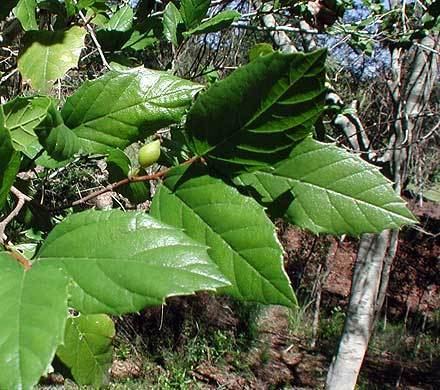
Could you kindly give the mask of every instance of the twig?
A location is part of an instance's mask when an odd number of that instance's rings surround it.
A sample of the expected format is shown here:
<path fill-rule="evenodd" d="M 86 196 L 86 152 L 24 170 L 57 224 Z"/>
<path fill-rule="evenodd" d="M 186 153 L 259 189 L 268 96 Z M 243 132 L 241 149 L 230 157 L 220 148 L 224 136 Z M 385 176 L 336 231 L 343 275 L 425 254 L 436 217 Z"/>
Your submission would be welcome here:
<path fill-rule="evenodd" d="M 85 26 L 89 33 L 95 45 L 100 56 L 104 66 L 110 70 L 110 66 L 107 61 L 105 57 L 101 46 L 97 39 L 94 31 L 92 26 L 90 26 L 89 22 L 85 17 L 81 10 L 80 12 L 79 10 L 79 15 L 83 21 L 85 25 Z"/>
<path fill-rule="evenodd" d="M 239 22 L 235 22 L 231 24 L 231 27 L 253 30 L 258 31 L 263 31 L 286 32 L 304 33 L 311 34 L 319 34 L 319 31 L 314 29 L 309 30 L 305 30 L 301 28 L 288 26 L 268 26 L 264 27 L 247 24 L 244 24 Z"/>
<path fill-rule="evenodd" d="M 0 85 L 4 83 L 6 81 L 16 73 L 18 72 L 18 68 L 16 68 L 9 73 L 4 76 L 0 79 Z"/>
<path fill-rule="evenodd" d="M 142 182 L 147 181 L 156 180 L 166 175 L 172 168 L 167 168 L 153 174 L 146 175 L 140 176 L 131 176 L 110 184 L 105 187 L 93 192 L 88 195 L 73 202 L 69 204 L 49 210 L 50 211 L 62 210 L 70 207 L 77 206 L 83 204 L 96 197 L 106 192 L 113 191 L 121 186 L 136 182 Z M 197 156 L 185 161 L 182 165 L 191 164 L 201 158 Z"/>
<path fill-rule="evenodd" d="M 31 268 L 32 264 L 29 260 L 24 257 L 21 253 L 13 249 L 11 246 L 7 245 L 4 247 L 7 249 L 7 253 L 22 265 L 25 269 L 25 270 L 29 270 Z"/>
<path fill-rule="evenodd" d="M 17 198 L 18 199 L 17 203 L 15 207 L 7 217 L 1 222 L 0 223 L 0 243 L 3 244 L 7 238 L 4 232 L 5 232 L 6 226 L 18 215 L 25 203 L 31 201 L 31 198 L 24 194 L 20 191 L 14 187 L 11 187 L 11 191 Z"/>

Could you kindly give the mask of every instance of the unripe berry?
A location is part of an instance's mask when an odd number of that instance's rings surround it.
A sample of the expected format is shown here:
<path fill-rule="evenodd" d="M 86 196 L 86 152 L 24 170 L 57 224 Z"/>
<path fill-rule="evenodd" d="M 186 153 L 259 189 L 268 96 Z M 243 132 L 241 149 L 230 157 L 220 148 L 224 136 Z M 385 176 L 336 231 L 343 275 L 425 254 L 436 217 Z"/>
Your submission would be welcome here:
<path fill-rule="evenodd" d="M 160 155 L 160 142 L 161 141 L 157 140 L 142 146 L 139 151 L 138 158 L 139 163 L 142 168 L 145 168 L 153 164 L 159 159 Z"/>

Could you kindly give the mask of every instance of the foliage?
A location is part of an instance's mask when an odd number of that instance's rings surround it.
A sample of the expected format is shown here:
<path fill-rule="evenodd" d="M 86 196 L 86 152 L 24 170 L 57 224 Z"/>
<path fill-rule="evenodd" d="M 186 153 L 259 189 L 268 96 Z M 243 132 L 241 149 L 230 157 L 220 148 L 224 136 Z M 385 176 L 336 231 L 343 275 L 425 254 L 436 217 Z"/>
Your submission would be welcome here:
<path fill-rule="evenodd" d="M 247 301 L 296 306 L 296 298 L 283 267 L 283 252 L 268 210 L 315 232 L 357 235 L 401 226 L 415 221 L 387 180 L 361 158 L 313 139 L 316 124 L 320 122 L 324 111 L 326 50 L 286 55 L 266 49 L 225 78 L 206 87 L 163 70 L 124 66 L 131 63 L 128 54 L 123 58 L 124 65 L 103 61 L 102 75 L 84 83 L 64 102 L 54 97 L 54 83 L 76 66 L 88 32 L 102 58 L 102 46 L 113 54 L 142 50 L 158 42 L 170 42 L 176 51 L 185 42 L 230 26 L 240 15 L 236 11 L 224 10 L 212 16 L 209 1 L 191 0 L 168 4 L 160 15 L 151 15 L 141 27 L 137 21 L 142 19 L 128 3 L 120 6 L 102 0 L 58 1 L 50 5 L 42 1 L 22 0 L 0 4 L 1 16 L 6 17 L 11 9 L 25 31 L 16 67 L 33 92 L 14 97 L 0 107 L 0 211 L 5 218 L 0 226 L 0 281 L 0 360 L 7 363 L 0 373 L 0 388 L 31 388 L 46 371 L 55 354 L 69 367 L 77 383 L 98 386 L 105 382 L 111 353 L 110 343 L 115 331 L 108 314 L 118 315 L 165 303 L 167 297 L 209 290 Z M 78 156 L 90 156 L 108 166 L 108 187 L 57 207 L 47 207 L 20 178 L 32 173 L 41 179 L 54 167 L 65 171 Z M 32 258 L 25 258 L 3 234 L 10 217 L 16 217 L 25 202 L 32 217 L 25 228 L 40 230 L 37 252 Z M 78 210 L 89 200 L 109 190 L 118 190 L 136 204 L 148 199 L 152 211 Z M 162 170 L 137 171 L 136 161 L 126 148 L 151 137 L 163 138 Z M 47 228 L 35 223 L 37 211 L 45 214 Z M 7 201 L 11 192 L 18 198 L 16 210 Z M 226 338 L 218 334 L 217 343 L 226 343 Z"/>

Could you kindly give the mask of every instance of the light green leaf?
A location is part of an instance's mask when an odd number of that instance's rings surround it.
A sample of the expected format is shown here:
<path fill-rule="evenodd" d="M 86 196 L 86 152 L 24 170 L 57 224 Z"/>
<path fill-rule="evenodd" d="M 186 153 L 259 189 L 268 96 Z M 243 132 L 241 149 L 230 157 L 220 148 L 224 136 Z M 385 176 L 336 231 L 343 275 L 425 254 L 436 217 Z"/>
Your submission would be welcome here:
<path fill-rule="evenodd" d="M 31 389 L 38 381 L 53 359 L 56 349 L 63 340 L 64 327 L 67 315 L 67 278 L 56 268 L 49 269 L 35 265 L 27 272 L 17 261 L 4 252 L 0 252 L 0 259 L 0 366 L 0 389 Z"/>
<path fill-rule="evenodd" d="M 240 13 L 236 11 L 232 10 L 228 10 L 221 12 L 208 20 L 204 22 L 192 29 L 187 32 L 183 33 L 184 36 L 203 34 L 207 33 L 216 32 L 226 28 L 230 26 L 236 19 L 240 17 Z"/>
<path fill-rule="evenodd" d="M 166 7 L 164 12 L 163 19 L 163 26 L 164 34 L 165 38 L 175 46 L 179 45 L 182 39 L 182 33 L 184 29 L 182 16 L 176 6 L 171 2 L 169 2 Z"/>
<path fill-rule="evenodd" d="M 84 314 L 102 313 L 119 314 L 138 311 L 147 306 L 163 304 L 165 297 L 186 294 L 191 294 L 198 290 L 215 289 L 229 284 L 208 257 L 205 247 L 187 237 L 182 231 L 164 224 L 141 212 L 103 211 L 90 210 L 69 216 L 52 230 L 37 256 L 37 261 L 51 267 L 62 267 L 72 280 L 70 305 Z"/>
<path fill-rule="evenodd" d="M 34 158 L 42 148 L 34 131 L 35 127 L 41 123 L 46 116 L 51 104 L 51 99 L 47 97 L 19 97 L 10 101 L 2 106 L 5 118 L 5 127 L 10 129 L 13 145 L 16 150 L 21 151 L 30 158 Z"/>
<path fill-rule="evenodd" d="M 25 43 L 18 60 L 18 68 L 24 79 L 30 83 L 34 89 L 39 90 L 43 92 L 48 91 L 56 80 L 64 76 L 67 71 L 77 65 L 81 50 L 84 46 L 84 40 L 86 32 L 83 28 L 75 26 L 65 31 L 31 31 L 25 34 Z"/>
<path fill-rule="evenodd" d="M 274 52 L 272 45 L 267 43 L 256 43 L 249 51 L 249 60 L 252 61 L 260 57 L 261 56 L 271 54 Z"/>
<path fill-rule="evenodd" d="M 197 26 L 207 14 L 211 2 L 208 0 L 181 0 L 181 5 L 180 12 L 187 29 L 191 29 Z"/>
<path fill-rule="evenodd" d="M 277 165 L 274 170 L 260 171 L 240 176 L 241 183 L 252 186 L 268 201 L 274 200 L 287 191 L 292 191 L 294 198 L 287 211 L 287 215 L 292 222 L 315 233 L 351 234 L 355 236 L 368 232 L 379 232 L 388 228 L 398 228 L 405 224 L 410 224 L 416 221 L 401 199 L 394 191 L 390 182 L 372 165 L 367 163 L 359 157 L 333 145 L 318 142 L 310 138 L 306 138 L 294 148 L 289 158 Z"/>
<path fill-rule="evenodd" d="M 15 181 L 15 177 L 20 167 L 20 153 L 14 150 L 9 131 L 4 126 L 3 114 L 0 110 L 0 210 L 2 210 L 11 187 Z"/>
<path fill-rule="evenodd" d="M 38 30 L 38 26 L 36 18 L 36 9 L 37 5 L 36 0 L 19 0 L 18 5 L 13 9 L 14 14 L 21 23 L 23 29 L 27 31 L 32 30 Z"/>
<path fill-rule="evenodd" d="M 131 6 L 127 5 L 121 7 L 118 11 L 114 13 L 107 23 L 105 27 L 108 30 L 119 31 L 123 32 L 127 31 L 132 27 L 133 19 L 133 10 Z"/>
<path fill-rule="evenodd" d="M 192 151 L 199 155 L 207 157 L 210 162 L 229 174 L 258 166 L 271 166 L 287 157 L 294 144 L 312 131 L 314 123 L 323 111 L 325 90 L 325 51 L 319 50 L 311 53 L 282 54 L 277 52 L 258 58 L 237 70 L 225 79 L 210 87 L 207 92 L 200 95 L 188 114 L 186 125 Z"/>
<path fill-rule="evenodd" d="M 268 304 L 279 304 L 289 306 L 297 303 L 286 274 L 283 269 L 283 258 L 282 249 L 277 239 L 275 227 L 266 215 L 263 208 L 251 198 L 243 196 L 234 188 L 224 183 L 221 179 L 209 176 L 205 170 L 198 166 L 175 168 L 157 191 L 153 200 L 150 211 L 153 216 L 166 223 L 184 229 L 188 235 L 202 244 L 209 246 L 208 253 L 224 275 L 232 282 L 232 286 L 220 290 L 239 299 L 256 301 Z"/>
<path fill-rule="evenodd" d="M 35 161 L 36 164 L 45 168 L 52 169 L 57 169 L 66 166 L 71 160 L 72 159 L 68 159 L 63 161 L 58 161 L 49 156 L 47 152 L 43 152 L 41 156 L 38 157 Z"/>
<path fill-rule="evenodd" d="M 91 153 L 105 153 L 114 148 L 123 149 L 130 144 L 140 139 L 145 139 L 159 129 L 181 121 L 194 96 L 203 86 L 174 76 L 164 72 L 151 70 L 143 68 L 136 68 L 125 72 L 110 71 L 102 77 L 81 86 L 74 95 L 68 98 L 62 110 L 62 114 L 65 123 L 80 139 L 82 150 Z"/>
<path fill-rule="evenodd" d="M 77 317 L 70 317 L 67 321 L 64 338 L 64 344 L 58 348 L 57 355 L 66 366 L 70 368 L 71 372 L 76 383 L 80 385 L 91 385 L 97 388 L 108 382 L 108 372 L 112 362 L 112 349 L 111 342 L 115 335 L 115 329 L 114 324 L 111 318 L 104 314 L 88 315 L 81 314 Z"/>
<path fill-rule="evenodd" d="M 437 183 L 433 185 L 428 187 L 423 194 L 424 197 L 429 200 L 435 202 L 440 203 L 440 183 Z"/>
<path fill-rule="evenodd" d="M 106 160 L 107 164 L 107 169 L 109 173 L 109 182 L 113 183 L 117 181 L 128 177 L 131 172 L 131 163 L 129 157 L 122 151 L 118 149 L 114 149 L 109 154 Z M 141 203 L 147 200 L 150 194 L 149 185 L 149 181 L 143 182 L 134 182 L 118 188 L 117 191 L 120 193 L 133 203 Z"/>

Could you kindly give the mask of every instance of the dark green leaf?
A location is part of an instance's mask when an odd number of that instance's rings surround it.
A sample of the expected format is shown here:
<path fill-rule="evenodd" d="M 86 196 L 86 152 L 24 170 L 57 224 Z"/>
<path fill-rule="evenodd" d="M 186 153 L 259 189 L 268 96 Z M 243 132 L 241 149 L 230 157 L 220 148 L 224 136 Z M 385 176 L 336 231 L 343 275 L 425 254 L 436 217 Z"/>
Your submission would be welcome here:
<path fill-rule="evenodd" d="M 245 170 L 250 167 L 272 165 L 288 156 L 293 145 L 312 131 L 314 123 L 321 114 L 324 108 L 325 82 L 324 71 L 325 51 L 320 50 L 306 54 L 298 53 L 286 55 L 278 52 L 260 57 L 247 65 L 237 70 L 224 80 L 214 85 L 206 92 L 200 95 L 188 114 L 186 128 L 190 137 L 192 151 L 201 156 L 206 156 L 208 160 L 227 173 Z"/>
<path fill-rule="evenodd" d="M 0 252 L 0 259 L 0 365 L 0 389 L 30 389 L 37 383 L 41 376 L 47 369 L 53 358 L 58 345 L 62 343 L 65 323 L 67 315 L 67 278 L 56 268 L 50 269 L 36 265 L 27 271 L 14 259 L 5 252 Z"/>
<path fill-rule="evenodd" d="M 61 268 L 71 277 L 70 305 L 84 314 L 102 313 L 119 314 L 138 311 L 147 306 L 163 304 L 165 297 L 186 294 L 191 294 L 198 290 L 215 289 L 229 284 L 208 256 L 204 246 L 192 240 L 181 231 L 157 221 L 143 212 L 101 211 L 90 210 L 69 216 L 52 230 L 37 255 L 37 261 L 50 267 Z"/>
<path fill-rule="evenodd" d="M 114 149 L 109 154 L 106 161 L 107 163 L 107 169 L 109 173 L 109 181 L 112 183 L 128 177 L 131 172 L 131 165 L 130 160 L 124 152 L 118 149 Z M 144 182 L 139 182 L 131 183 L 125 186 L 120 187 L 116 190 L 133 203 L 141 203 L 147 200 L 150 194 L 149 185 L 149 181 Z"/>
<path fill-rule="evenodd" d="M 114 14 L 112 16 L 107 23 L 105 27 L 107 30 L 111 30 L 124 32 L 129 30 L 132 26 L 133 20 L 133 11 L 132 6 L 126 5 L 122 7 Z"/>
<path fill-rule="evenodd" d="M 226 184 L 220 179 L 208 175 L 204 168 L 193 166 L 174 169 L 167 177 L 156 193 L 151 206 L 151 214 L 164 222 L 183 229 L 192 238 L 209 247 L 208 253 L 224 275 L 232 282 L 232 286 L 220 290 L 239 299 L 256 301 L 268 304 L 278 304 L 290 306 L 297 303 L 286 274 L 283 269 L 283 258 L 282 249 L 277 239 L 275 227 L 266 215 L 263 208 L 251 198 L 243 196 L 234 188 Z"/>
<path fill-rule="evenodd" d="M 240 13 L 236 11 L 230 10 L 225 11 L 221 12 L 213 17 L 187 32 L 183 33 L 184 36 L 203 34 L 207 33 L 216 32 L 226 28 L 230 26 L 236 19 L 240 17 Z"/>
<path fill-rule="evenodd" d="M 351 234 L 355 236 L 368 232 L 379 232 L 388 228 L 398 228 L 403 225 L 416 222 L 410 211 L 406 208 L 404 203 L 394 191 L 390 181 L 383 176 L 376 167 L 367 163 L 359 157 L 333 145 L 318 142 L 311 138 L 307 138 L 294 148 L 289 158 L 277 165 L 275 169 L 245 174 L 240 177 L 241 183 L 255 188 L 262 196 L 264 201 L 272 201 L 287 191 L 292 191 L 294 198 L 287 211 L 287 215 L 292 222 L 315 233 Z"/>
<path fill-rule="evenodd" d="M 0 4 L 0 20 L 2 20 L 7 17 L 10 13 L 12 9 L 18 2 L 18 0 L 2 0 Z"/>
<path fill-rule="evenodd" d="M 86 83 L 78 89 L 76 93 L 68 98 L 62 110 L 62 115 L 66 124 L 80 139 L 82 150 L 91 153 L 105 153 L 114 148 L 122 149 L 137 140 L 146 138 L 159 129 L 181 121 L 184 114 L 191 103 L 194 95 L 200 90 L 202 86 L 171 75 L 165 72 L 156 71 L 143 68 L 137 68 L 123 72 L 110 71 L 100 78 Z"/>
<path fill-rule="evenodd" d="M 181 0 L 181 5 L 180 12 L 187 29 L 191 29 L 197 26 L 203 19 L 206 16 L 211 2 L 208 0 Z"/>
<path fill-rule="evenodd" d="M 3 114 L 0 110 L 0 210 L 2 210 L 11 187 L 15 181 L 15 177 L 20 167 L 20 153 L 14 150 L 9 131 L 4 126 Z"/>
<path fill-rule="evenodd" d="M 166 7 L 164 12 L 163 21 L 163 26 L 164 34 L 165 38 L 175 46 L 178 46 L 182 40 L 182 33 L 184 29 L 183 20 L 181 15 L 179 11 L 175 5 L 171 2 L 169 2 Z"/>
<path fill-rule="evenodd" d="M 115 328 L 112 319 L 106 315 L 102 314 L 90 315 L 83 315 L 81 314 L 77 317 L 70 317 L 67 321 L 64 338 L 64 344 L 58 348 L 57 355 L 66 366 L 70 368 L 71 372 L 76 383 L 80 385 L 91 385 L 97 388 L 108 382 L 108 372 L 112 362 L 112 348 L 111 344 L 112 340 L 115 335 Z"/>
<path fill-rule="evenodd" d="M 37 134 L 40 143 L 51 157 L 58 161 L 63 161 L 69 159 L 76 153 L 80 151 L 80 141 L 76 134 L 64 124 L 61 114 L 52 103 L 49 107 L 47 114 L 43 121 L 35 128 L 35 133 Z"/>
<path fill-rule="evenodd" d="M 149 18 L 140 25 L 135 26 L 129 39 L 123 46 L 122 49 L 130 48 L 137 51 L 144 50 L 145 48 L 153 46 L 157 42 L 161 35 L 163 27 L 158 18 Z"/>

